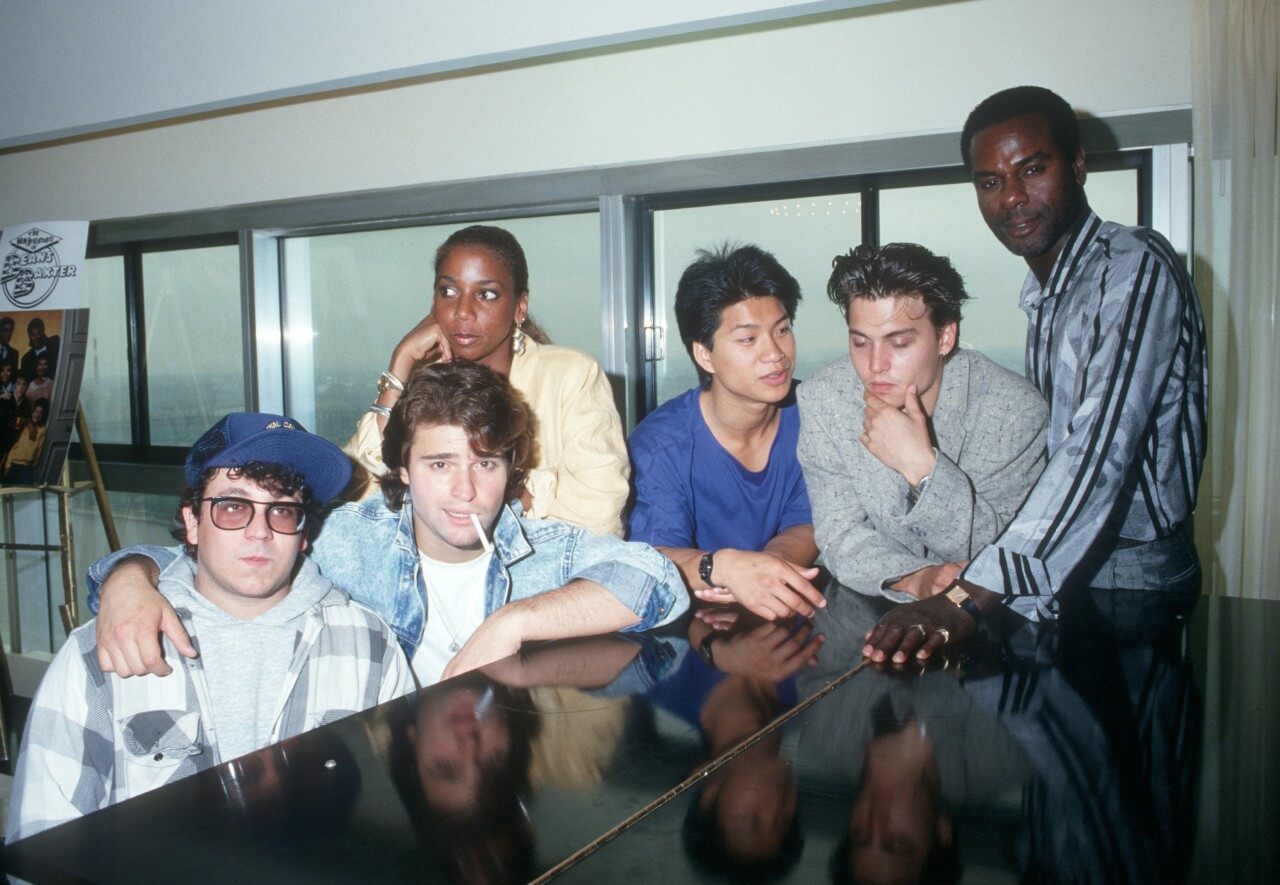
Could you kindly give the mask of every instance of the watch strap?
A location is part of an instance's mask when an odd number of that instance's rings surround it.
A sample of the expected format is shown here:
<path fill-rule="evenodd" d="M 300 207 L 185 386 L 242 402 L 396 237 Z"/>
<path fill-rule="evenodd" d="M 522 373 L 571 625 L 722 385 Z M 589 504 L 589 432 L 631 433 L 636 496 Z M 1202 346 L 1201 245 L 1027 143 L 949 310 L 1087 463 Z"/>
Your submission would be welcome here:
<path fill-rule="evenodd" d="M 976 602 L 958 581 L 952 585 L 945 593 L 946 598 L 968 615 L 977 623 L 982 620 L 983 614 Z"/>
<path fill-rule="evenodd" d="M 699 576 L 703 582 L 709 586 L 713 586 L 711 578 L 713 567 L 713 552 L 707 552 L 699 559 L 698 572 Z"/>
<path fill-rule="evenodd" d="M 713 667 L 715 666 L 712 644 L 717 635 L 715 632 L 711 632 L 700 642 L 698 648 L 699 654 L 706 664 Z"/>

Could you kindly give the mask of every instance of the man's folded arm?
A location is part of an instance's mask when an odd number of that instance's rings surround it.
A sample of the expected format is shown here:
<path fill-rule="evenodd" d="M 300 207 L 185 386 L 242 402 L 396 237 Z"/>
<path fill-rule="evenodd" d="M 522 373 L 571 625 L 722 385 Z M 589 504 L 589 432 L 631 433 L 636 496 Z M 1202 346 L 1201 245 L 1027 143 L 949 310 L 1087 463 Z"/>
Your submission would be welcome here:
<path fill-rule="evenodd" d="M 674 563 L 655 549 L 647 545 L 620 541 L 606 536 L 597 538 L 585 555 L 577 557 L 564 576 L 566 585 L 576 582 L 584 582 L 611 596 L 634 615 L 636 622 L 612 627 L 598 632 L 617 630 L 645 630 L 664 625 L 676 619 L 688 609 L 689 601 L 684 582 Z"/>

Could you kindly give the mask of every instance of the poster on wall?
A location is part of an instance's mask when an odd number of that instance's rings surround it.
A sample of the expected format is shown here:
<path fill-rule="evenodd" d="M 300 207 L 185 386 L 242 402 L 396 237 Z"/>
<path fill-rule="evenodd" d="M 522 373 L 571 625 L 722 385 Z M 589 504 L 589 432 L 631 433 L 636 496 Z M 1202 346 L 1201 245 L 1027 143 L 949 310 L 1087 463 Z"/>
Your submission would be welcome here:
<path fill-rule="evenodd" d="M 75 422 L 88 335 L 88 310 L 80 307 L 88 229 L 88 222 L 37 222 L 6 227 L 0 239 L 3 270 L 0 274 L 0 416 L 0 486 L 55 484 L 60 477 Z"/>

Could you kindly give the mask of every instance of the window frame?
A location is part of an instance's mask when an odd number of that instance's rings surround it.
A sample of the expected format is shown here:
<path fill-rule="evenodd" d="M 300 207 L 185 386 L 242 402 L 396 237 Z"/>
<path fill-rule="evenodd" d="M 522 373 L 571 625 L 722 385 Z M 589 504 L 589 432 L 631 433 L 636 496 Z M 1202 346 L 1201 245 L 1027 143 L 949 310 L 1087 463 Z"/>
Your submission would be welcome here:
<path fill-rule="evenodd" d="M 964 170 L 954 164 L 958 134 L 946 132 L 831 144 L 424 185 L 342 195 L 313 197 L 92 223 L 90 257 L 126 256 L 126 323 L 131 376 L 131 443 L 97 445 L 109 489 L 133 492 L 172 492 L 180 483 L 184 447 L 150 445 L 147 424 L 145 308 L 140 258 L 145 252 L 239 243 L 246 408 L 275 411 L 284 409 L 287 354 L 283 347 L 283 241 L 291 237 L 598 211 L 600 224 L 601 364 L 614 383 L 627 429 L 652 408 L 656 393 L 652 363 L 645 359 L 645 329 L 665 320 L 654 317 L 653 210 L 845 191 L 862 194 L 864 242 L 878 242 L 878 195 L 885 188 L 965 181 Z M 1114 158 L 1138 168 L 1140 223 L 1152 222 L 1153 192 L 1159 195 L 1156 210 L 1180 251 L 1189 246 L 1190 110 L 1175 109 L 1080 121 L 1091 169 L 1107 170 Z M 83 460 L 79 443 L 72 445 L 72 458 Z"/>
<path fill-rule="evenodd" d="M 676 352 L 683 356 L 683 350 L 670 344 L 679 340 L 677 331 L 665 328 L 666 317 L 658 310 L 656 295 L 655 213 L 664 211 L 773 200 L 789 200 L 841 194 L 859 194 L 862 242 L 877 248 L 880 244 L 879 194 L 884 190 L 966 183 L 970 180 L 965 166 L 955 165 L 925 169 L 891 171 L 781 182 L 648 194 L 636 198 L 634 210 L 637 230 L 634 261 L 641 270 L 638 286 L 642 302 L 635 306 L 636 328 L 635 347 L 641 358 L 639 377 L 631 380 L 640 420 L 658 407 L 657 363 Z M 1152 147 L 1109 150 L 1089 154 L 1089 169 L 1098 173 L 1135 168 L 1139 225 L 1149 225 L 1152 214 Z M 975 212 L 973 223 L 980 222 Z"/>
<path fill-rule="evenodd" d="M 241 245 L 235 232 L 107 245 L 90 244 L 86 254 L 87 259 L 118 257 L 123 258 L 126 340 L 130 396 L 130 443 L 94 443 L 95 453 L 101 462 L 152 467 L 169 467 L 182 465 L 187 449 L 180 446 L 152 445 L 150 440 L 149 411 L 149 382 L 147 368 L 145 282 L 143 272 L 143 257 L 148 254 Z M 69 458 L 84 460 L 83 445 L 77 440 L 69 447 Z M 252 355 L 246 348 L 244 370 L 246 379 L 251 378 L 254 369 Z M 126 491 L 142 490 L 132 484 Z M 241 294 L 244 299 L 243 272 Z"/>

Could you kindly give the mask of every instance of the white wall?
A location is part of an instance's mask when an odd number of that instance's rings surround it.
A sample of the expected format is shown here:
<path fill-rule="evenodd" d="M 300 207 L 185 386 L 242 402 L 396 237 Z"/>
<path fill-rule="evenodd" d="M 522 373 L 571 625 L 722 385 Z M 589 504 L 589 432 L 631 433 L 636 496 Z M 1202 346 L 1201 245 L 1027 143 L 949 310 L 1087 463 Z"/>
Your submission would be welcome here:
<path fill-rule="evenodd" d="M 57 2 L 1 2 L 0 56 L 5 87 L 0 93 L 0 146 L 31 143 L 127 123 L 170 118 L 180 113 L 450 71 L 568 51 L 885 2 L 874 0 L 650 0 L 643 3 L 590 0 L 468 0 L 464 3 L 411 0 L 218 0 L 217 4 L 185 0 L 64 0 Z"/>
<path fill-rule="evenodd" d="M 0 224 L 46 218 L 120 218 L 315 195 L 810 144 L 839 143 L 904 134 L 958 130 L 967 111 L 987 93 L 1022 81 L 1057 89 L 1080 110 L 1096 115 L 1190 106 L 1190 0 L 963 0 L 878 7 L 805 22 L 529 63 L 340 96 L 288 104 L 0 155 Z"/>

